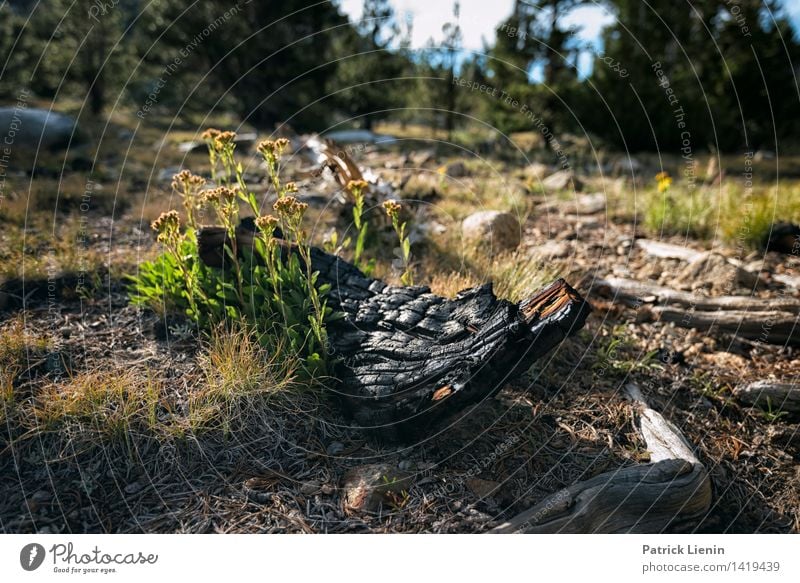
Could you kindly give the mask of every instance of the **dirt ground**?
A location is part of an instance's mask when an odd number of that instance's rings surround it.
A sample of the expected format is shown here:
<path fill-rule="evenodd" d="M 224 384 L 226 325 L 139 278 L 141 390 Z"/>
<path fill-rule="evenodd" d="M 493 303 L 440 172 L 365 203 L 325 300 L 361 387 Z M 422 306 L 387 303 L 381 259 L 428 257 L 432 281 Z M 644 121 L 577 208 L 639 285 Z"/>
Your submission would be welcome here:
<path fill-rule="evenodd" d="M 70 433 L 23 430 L 6 419 L 0 437 L 0 529 L 4 532 L 415 532 L 448 533 L 484 532 L 566 486 L 610 470 L 649 460 L 633 407 L 622 394 L 627 383 L 638 384 L 651 405 L 681 430 L 711 474 L 713 506 L 692 529 L 697 532 L 800 532 L 800 438 L 798 417 L 745 406 L 733 399 L 732 389 L 742 383 L 764 379 L 798 380 L 797 347 L 767 344 L 726 334 L 706 334 L 647 319 L 642 312 L 590 294 L 593 311 L 583 328 L 492 398 L 436 427 L 425 440 L 401 445 L 382 443 L 353 429 L 334 401 L 312 397 L 250 414 L 235 431 L 159 439 L 144 432 L 91 442 Z M 92 215 L 85 246 L 107 261 L 92 268 L 93 293 L 79 297 L 70 292 L 70 280 L 29 280 L 25 310 L 9 299 L 0 318 L 5 330 L 15 321 L 49 341 L 44 349 L 28 348 L 25 370 L 17 376 L 14 390 L 33 399 L 42 385 L 81 371 L 115 367 L 159 376 L 178 397 L 196 380 L 199 343 L 191 328 L 130 305 L 116 262 L 134 264 L 156 247 L 142 217 L 163 203 L 152 200 L 133 202 L 121 216 Z M 700 293 L 720 296 L 719 288 L 740 295 L 798 297 L 798 291 L 769 279 L 774 273 L 800 277 L 800 257 L 750 252 L 681 237 L 658 237 L 604 209 L 581 214 L 575 210 L 574 195 L 529 194 L 504 163 L 502 180 L 527 197 L 521 256 L 545 263 L 586 295 L 595 280 L 613 275 L 679 287 L 697 282 L 679 282 L 685 261 L 650 257 L 635 241 L 646 236 L 701 252 L 711 248 L 725 256 L 759 264 L 760 283 L 754 291 L 734 285 L 718 273 Z M 343 482 L 348 471 L 369 464 L 382 464 L 409 478 L 376 512 L 355 512 L 344 504 Z M 455 192 L 476 191 L 487 178 L 479 173 L 438 189 L 429 208 L 449 203 Z M 399 174 L 389 157 L 363 155 L 359 162 L 390 182 Z M 457 226 L 424 209 L 415 216 L 418 222 L 438 220 L 450 234 Z M 430 174 L 451 158 L 435 156 L 424 163 Z M 436 261 L 435 247 L 421 245 L 420 261 Z M 497 202 L 478 197 L 481 207 Z"/>

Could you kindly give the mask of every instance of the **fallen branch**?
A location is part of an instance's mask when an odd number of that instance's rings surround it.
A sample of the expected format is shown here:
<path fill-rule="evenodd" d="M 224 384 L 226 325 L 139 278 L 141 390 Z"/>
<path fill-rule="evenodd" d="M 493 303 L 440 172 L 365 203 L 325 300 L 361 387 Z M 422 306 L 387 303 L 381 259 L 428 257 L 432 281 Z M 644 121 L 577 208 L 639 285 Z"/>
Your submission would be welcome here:
<path fill-rule="evenodd" d="M 733 392 L 734 396 L 743 403 L 753 406 L 768 407 L 777 412 L 782 411 L 796 413 L 800 413 L 800 387 L 795 383 L 782 383 L 762 380 L 736 387 Z"/>
<path fill-rule="evenodd" d="M 493 533 L 654 533 L 687 528 L 706 513 L 711 504 L 711 484 L 706 470 L 676 427 L 644 403 L 638 387 L 630 384 L 627 388 L 630 397 L 640 405 L 641 431 L 648 448 L 652 462 L 603 473 L 588 480 L 576 483 L 550 496 L 531 509 L 522 513 L 492 530 Z"/>
<path fill-rule="evenodd" d="M 675 305 L 702 311 L 729 310 L 737 310 L 758 312 L 767 311 L 783 311 L 793 314 L 800 314 L 800 300 L 792 298 L 782 298 L 766 299 L 743 296 L 706 297 L 650 283 L 621 278 L 610 277 L 592 282 L 592 292 L 625 304 L 634 307 L 644 304 L 652 304 Z"/>
<path fill-rule="evenodd" d="M 800 344 L 800 301 L 793 298 L 762 299 L 741 296 L 705 297 L 649 283 L 619 278 L 609 278 L 593 282 L 591 292 L 635 308 L 647 305 L 654 319 L 674 323 L 680 327 L 697 329 L 703 331 L 731 333 L 744 338 L 775 344 Z"/>
<path fill-rule="evenodd" d="M 721 332 L 735 335 L 742 338 L 780 345 L 800 345 L 800 315 L 775 310 L 767 311 L 742 311 L 738 310 L 713 312 L 693 311 L 673 308 L 668 305 L 651 308 L 656 319 L 667 322 L 673 322 L 680 327 L 691 328 L 714 334 Z"/>

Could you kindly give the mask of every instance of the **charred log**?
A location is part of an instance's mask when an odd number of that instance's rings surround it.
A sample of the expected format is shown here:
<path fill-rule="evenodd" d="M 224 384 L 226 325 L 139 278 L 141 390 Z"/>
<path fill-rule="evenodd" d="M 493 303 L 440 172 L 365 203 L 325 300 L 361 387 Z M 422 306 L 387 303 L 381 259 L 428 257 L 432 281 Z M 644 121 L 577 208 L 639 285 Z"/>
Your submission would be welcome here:
<path fill-rule="evenodd" d="M 345 409 L 360 428 L 373 430 L 385 436 L 400 437 L 423 430 L 442 417 L 492 396 L 517 374 L 524 370 L 568 336 L 582 327 L 590 309 L 582 297 L 561 278 L 518 304 L 496 298 L 490 283 L 464 291 L 451 300 L 435 295 L 426 286 L 396 287 L 368 277 L 352 264 L 314 247 L 311 256 L 313 270 L 319 271 L 319 282 L 332 284 L 327 304 L 345 316 L 328 325 L 330 349 L 336 363 L 334 373 L 339 382 L 335 390 Z M 209 241 L 201 231 L 198 241 Z"/>

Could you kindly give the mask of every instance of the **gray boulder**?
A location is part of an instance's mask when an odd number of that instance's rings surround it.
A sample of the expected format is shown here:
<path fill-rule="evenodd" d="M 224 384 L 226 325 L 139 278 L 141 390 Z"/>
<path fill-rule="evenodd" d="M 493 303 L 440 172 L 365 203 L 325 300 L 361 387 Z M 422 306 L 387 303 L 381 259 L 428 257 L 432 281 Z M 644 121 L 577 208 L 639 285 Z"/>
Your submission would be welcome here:
<path fill-rule="evenodd" d="M 76 127 L 75 119 L 66 115 L 42 109 L 22 107 L 1 107 L 0 112 L 0 144 L 13 150 L 35 151 L 40 149 L 47 150 L 59 150 L 68 147 L 71 138 L 77 142 L 73 137 Z"/>

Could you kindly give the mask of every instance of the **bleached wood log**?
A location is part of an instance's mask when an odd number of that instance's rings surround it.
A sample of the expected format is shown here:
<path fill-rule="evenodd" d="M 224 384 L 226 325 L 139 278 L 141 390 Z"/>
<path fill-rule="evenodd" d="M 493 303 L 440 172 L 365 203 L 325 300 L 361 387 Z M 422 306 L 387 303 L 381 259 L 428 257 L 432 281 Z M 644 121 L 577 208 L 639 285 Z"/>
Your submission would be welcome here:
<path fill-rule="evenodd" d="M 735 397 L 744 404 L 755 406 L 768 407 L 777 412 L 780 411 L 800 413 L 800 386 L 795 383 L 785 383 L 763 380 L 736 387 L 733 391 Z"/>
<path fill-rule="evenodd" d="M 711 484 L 706 469 L 693 453 L 692 449 L 675 426 L 644 403 L 638 387 L 629 384 L 628 394 L 639 405 L 641 432 L 650 453 L 651 463 L 632 466 L 610 471 L 572 485 L 550 496 L 531 509 L 520 514 L 490 532 L 497 533 L 651 533 L 684 529 L 698 520 L 711 506 Z"/>
<path fill-rule="evenodd" d="M 700 257 L 704 253 L 689 248 L 664 242 L 645 239 L 637 239 L 634 244 L 648 255 L 657 258 L 677 259 L 690 262 Z"/>
<path fill-rule="evenodd" d="M 800 345 L 800 315 L 774 310 L 768 311 L 721 310 L 714 312 L 689 310 L 667 306 L 658 306 L 651 309 L 655 318 L 661 321 L 672 322 L 681 327 L 695 329 L 713 334 L 721 332 L 752 340 L 781 345 Z"/>
<path fill-rule="evenodd" d="M 710 333 L 724 332 L 748 339 L 772 344 L 791 345 L 800 344 L 800 300 L 784 297 L 769 299 L 740 296 L 705 297 L 645 282 L 612 277 L 593 282 L 591 292 L 635 308 L 646 306 L 647 312 L 653 319 L 675 323 L 678 327 L 691 328 Z"/>

